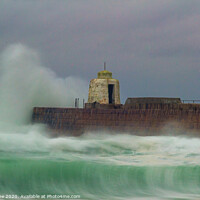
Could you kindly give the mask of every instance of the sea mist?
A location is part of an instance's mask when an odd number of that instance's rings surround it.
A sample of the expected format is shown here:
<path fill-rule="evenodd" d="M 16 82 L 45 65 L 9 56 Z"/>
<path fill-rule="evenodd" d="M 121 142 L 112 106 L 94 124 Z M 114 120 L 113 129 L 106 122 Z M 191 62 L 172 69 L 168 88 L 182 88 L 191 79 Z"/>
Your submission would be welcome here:
<path fill-rule="evenodd" d="M 41 64 L 39 56 L 37 52 L 21 44 L 16 44 L 8 47 L 4 50 L 0 57 L 0 118 L 1 122 L 8 122 L 21 125 L 30 122 L 32 111 L 33 106 L 43 106 L 66 107 L 74 107 L 74 99 L 78 97 L 81 98 L 87 98 L 88 83 L 80 78 L 70 76 L 64 79 L 57 77 L 55 73 L 51 70 L 45 67 Z"/>

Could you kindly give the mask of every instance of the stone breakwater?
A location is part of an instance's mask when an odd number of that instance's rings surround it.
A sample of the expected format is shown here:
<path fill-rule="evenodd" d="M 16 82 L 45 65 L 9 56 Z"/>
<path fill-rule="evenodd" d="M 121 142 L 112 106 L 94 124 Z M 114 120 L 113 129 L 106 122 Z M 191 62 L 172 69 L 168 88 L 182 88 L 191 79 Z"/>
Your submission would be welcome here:
<path fill-rule="evenodd" d="M 130 108 L 107 109 L 87 108 L 59 108 L 37 107 L 33 109 L 32 121 L 35 123 L 42 123 L 47 125 L 52 131 L 55 135 L 79 135 L 85 132 L 92 131 L 107 130 L 117 132 L 127 132 L 132 134 L 141 135 L 157 135 L 166 133 L 173 129 L 173 133 L 175 132 L 178 134 L 183 133 L 182 130 L 186 130 L 185 133 L 189 131 L 191 135 L 192 134 L 199 136 L 200 134 L 200 104 L 136 104 Z"/>

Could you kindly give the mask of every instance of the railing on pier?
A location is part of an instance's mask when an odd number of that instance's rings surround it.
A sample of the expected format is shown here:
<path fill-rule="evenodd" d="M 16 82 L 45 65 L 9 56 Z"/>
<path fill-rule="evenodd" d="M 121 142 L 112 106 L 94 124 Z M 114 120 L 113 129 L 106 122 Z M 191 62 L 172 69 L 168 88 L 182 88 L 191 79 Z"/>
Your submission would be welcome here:
<path fill-rule="evenodd" d="M 192 103 L 196 104 L 200 103 L 200 100 L 182 100 L 182 103 Z"/>
<path fill-rule="evenodd" d="M 75 98 L 75 108 L 79 108 L 80 104 L 79 106 L 79 98 Z M 85 106 L 85 100 L 84 98 L 82 104 L 83 102 L 82 107 L 83 109 Z"/>

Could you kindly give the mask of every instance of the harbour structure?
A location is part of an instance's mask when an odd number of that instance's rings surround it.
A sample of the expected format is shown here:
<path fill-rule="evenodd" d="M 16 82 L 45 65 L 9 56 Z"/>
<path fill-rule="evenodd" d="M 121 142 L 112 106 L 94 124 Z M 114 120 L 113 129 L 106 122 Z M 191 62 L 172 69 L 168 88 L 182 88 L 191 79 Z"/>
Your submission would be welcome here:
<path fill-rule="evenodd" d="M 194 101 L 186 103 L 183 103 L 180 98 L 148 97 L 140 98 L 128 98 L 123 106 L 120 101 L 120 87 L 118 79 L 113 79 L 111 72 L 107 71 L 104 64 L 104 70 L 99 72 L 96 79 L 92 79 L 90 82 L 88 97 L 88 102 L 84 104 L 84 108 L 64 108 L 42 107 L 34 107 L 33 110 L 32 121 L 35 123 L 42 123 L 48 126 L 54 136 L 65 135 L 73 135 L 75 136 L 83 134 L 85 132 L 94 132 L 104 130 L 111 132 L 126 133 L 141 135 L 146 135 L 175 134 L 185 134 L 189 133 L 198 136 L 200 135 L 200 105 Z"/>
<path fill-rule="evenodd" d="M 113 79 L 112 76 L 112 72 L 107 71 L 105 63 L 104 64 L 104 70 L 99 72 L 98 73 L 98 78 L 94 79 L 93 79 L 90 81 L 88 99 L 88 103 L 90 104 L 96 102 L 100 104 L 120 104 L 120 97 L 119 82 L 117 79 Z"/>

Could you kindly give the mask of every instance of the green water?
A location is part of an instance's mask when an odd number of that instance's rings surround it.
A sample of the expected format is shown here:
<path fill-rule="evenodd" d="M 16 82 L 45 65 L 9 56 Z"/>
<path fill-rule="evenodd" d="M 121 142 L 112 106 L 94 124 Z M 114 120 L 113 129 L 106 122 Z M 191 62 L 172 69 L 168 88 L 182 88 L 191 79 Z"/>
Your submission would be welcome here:
<path fill-rule="evenodd" d="M 111 135 L 101 132 L 87 134 L 81 137 L 53 138 L 48 138 L 39 127 L 31 126 L 28 133 L 0 134 L 0 194 L 3 195 L 11 194 L 20 196 L 21 195 L 79 195 L 83 199 L 200 199 L 200 139 L 195 138 L 173 137 L 141 137 L 122 134 L 123 135 Z"/>
<path fill-rule="evenodd" d="M 73 107 L 75 98 L 87 99 L 88 89 L 88 83 L 79 78 L 71 77 L 63 78 L 57 77 L 55 73 L 42 65 L 37 52 L 20 44 L 16 44 L 8 47 L 0 54 L 0 199 L 15 199 L 24 195 L 40 195 L 41 200 L 46 195 L 77 195 L 84 199 L 128 200 L 132 199 L 141 200 L 156 200 L 160 199 L 171 200 L 200 200 L 200 139 L 179 137 L 142 137 L 127 135 L 122 133 L 119 135 L 112 135 L 108 132 L 88 133 L 80 137 L 50 138 L 42 125 L 31 125 L 31 119 L 33 106 L 67 107 Z M 33 199 L 29 196 L 26 196 L 22 199 Z M 183 131 L 183 135 L 188 135 L 190 134 Z M 173 135 L 173 131 L 169 134 Z"/>

